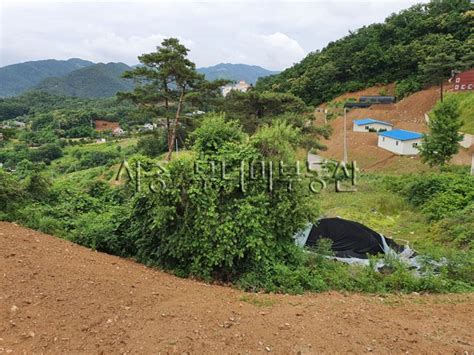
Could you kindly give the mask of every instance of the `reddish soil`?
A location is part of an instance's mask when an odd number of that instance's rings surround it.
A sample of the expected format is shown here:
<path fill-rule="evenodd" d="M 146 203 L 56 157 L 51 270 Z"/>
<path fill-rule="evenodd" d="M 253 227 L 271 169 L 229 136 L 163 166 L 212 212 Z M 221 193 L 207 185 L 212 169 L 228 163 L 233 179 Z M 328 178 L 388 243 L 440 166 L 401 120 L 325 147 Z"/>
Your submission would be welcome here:
<path fill-rule="evenodd" d="M 425 116 L 432 108 L 439 98 L 439 90 L 436 86 L 414 94 L 392 105 L 374 105 L 366 109 L 351 109 L 347 115 L 347 128 L 348 159 L 357 161 L 360 167 L 367 171 L 374 170 L 397 171 L 402 170 L 406 172 L 423 170 L 428 168 L 422 164 L 419 157 L 409 156 L 398 156 L 386 150 L 377 147 L 377 133 L 352 132 L 353 120 L 364 118 L 371 118 L 390 122 L 397 128 L 420 132 L 427 132 Z M 334 132 L 329 140 L 322 141 L 328 149 L 319 153 L 322 156 L 335 159 L 342 160 L 343 156 L 343 134 L 344 122 L 343 117 L 340 116 L 330 122 Z M 387 86 L 378 86 L 352 93 L 346 93 L 333 101 L 342 101 L 348 98 L 358 98 L 364 95 L 378 95 L 381 89 L 385 89 L 389 94 L 393 94 L 394 87 L 392 84 Z M 468 165 L 471 163 L 471 153 L 462 147 L 460 153 L 453 157 L 452 163 Z M 316 113 L 316 123 L 321 123 L 322 113 Z"/>
<path fill-rule="evenodd" d="M 184 353 L 247 353 L 264 352 L 285 353 L 355 352 L 402 353 L 468 353 L 474 351 L 473 318 L 474 295 L 407 295 L 375 296 L 336 293 L 308 294 L 301 296 L 250 294 L 226 287 L 177 278 L 131 261 L 92 251 L 65 241 L 12 224 L 0 222 L 0 353 Z"/>
<path fill-rule="evenodd" d="M 95 120 L 94 122 L 96 131 L 103 131 L 108 130 L 112 131 L 115 129 L 120 128 L 119 122 L 115 122 L 103 120 Z"/>

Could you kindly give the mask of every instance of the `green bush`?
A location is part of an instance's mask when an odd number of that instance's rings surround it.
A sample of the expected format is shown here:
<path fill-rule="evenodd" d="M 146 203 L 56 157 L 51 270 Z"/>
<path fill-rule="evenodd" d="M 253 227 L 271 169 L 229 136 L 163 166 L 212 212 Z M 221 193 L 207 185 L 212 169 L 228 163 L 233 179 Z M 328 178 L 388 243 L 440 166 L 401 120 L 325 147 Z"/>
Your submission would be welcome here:
<path fill-rule="evenodd" d="M 201 124 L 191 135 L 191 139 L 193 142 L 193 149 L 198 152 L 204 155 L 212 155 L 222 148 L 225 143 L 239 143 L 243 141 L 245 137 L 245 135 L 236 121 L 226 121 L 224 117 L 214 115 L 212 116 L 205 117 Z"/>
<path fill-rule="evenodd" d="M 258 161 L 264 159 L 261 153 L 249 143 L 241 141 L 244 136 L 233 122 L 224 122 L 221 117 L 205 119 L 203 125 L 194 133 L 195 145 L 198 154 L 212 154 L 213 160 L 226 162 L 226 180 L 209 176 L 210 170 L 195 173 L 196 158 L 191 157 L 177 158 L 168 165 L 169 179 L 167 188 L 153 193 L 145 193 L 137 198 L 129 223 L 137 248 L 139 260 L 174 270 L 178 270 L 180 274 L 194 275 L 207 279 L 234 280 L 241 274 L 280 263 L 297 263 L 293 256 L 296 247 L 293 242 L 292 235 L 314 217 L 315 208 L 311 206 L 306 186 L 295 186 L 293 191 L 288 192 L 286 183 L 274 183 L 273 190 L 269 191 L 267 182 L 261 179 L 246 183 L 244 192 L 240 187 L 239 170 L 241 161 Z M 199 164 L 208 165 L 209 160 L 201 160 Z M 277 133 L 272 133 L 272 137 L 279 138 Z M 210 143 L 208 136 L 213 138 Z"/>
<path fill-rule="evenodd" d="M 7 218 L 8 214 L 15 211 L 17 204 L 21 203 L 25 197 L 25 195 L 19 180 L 13 175 L 8 173 L 1 168 L 0 169 L 0 211 L 4 213 L 4 217 L 2 218 Z"/>
<path fill-rule="evenodd" d="M 271 126 L 265 125 L 251 138 L 251 143 L 265 158 L 276 159 L 280 161 L 288 162 L 294 159 L 294 152 L 300 139 L 300 130 L 295 128 L 287 123 L 286 121 L 276 120 Z"/>
<path fill-rule="evenodd" d="M 462 194 L 450 191 L 446 191 L 438 193 L 433 197 L 423 206 L 422 211 L 431 220 L 439 220 L 446 217 L 450 217 L 454 214 L 463 209 L 468 203 L 468 199 L 464 196 Z M 470 196 L 473 197 L 474 195 Z"/>
<path fill-rule="evenodd" d="M 410 77 L 410 78 L 405 79 L 400 81 L 396 83 L 395 95 L 399 100 L 416 92 L 421 90 L 422 88 L 422 84 L 418 81 L 415 79 Z"/>
<path fill-rule="evenodd" d="M 474 177 L 472 176 L 461 173 L 436 173 L 434 174 L 427 174 L 415 177 L 408 177 L 408 180 L 405 180 L 403 189 L 409 201 L 418 206 L 422 206 L 426 204 L 437 195 L 442 193 L 459 195 L 463 197 L 465 201 L 464 207 L 470 200 L 471 202 L 474 195 Z"/>
<path fill-rule="evenodd" d="M 75 222 L 75 229 L 73 230 L 71 240 L 79 244 L 89 247 L 98 251 L 104 252 L 116 255 L 125 256 L 133 255 L 135 253 L 133 244 L 124 236 L 120 235 L 117 232 L 124 216 L 126 215 L 124 208 L 118 207 L 114 207 L 107 211 L 99 213 L 91 212 L 85 213 L 79 216 Z"/>
<path fill-rule="evenodd" d="M 79 162 L 76 166 L 76 168 L 81 169 L 87 169 L 100 166 L 109 166 L 114 164 L 118 162 L 120 155 L 119 151 L 108 150 L 110 151 L 101 151 L 87 151 L 82 153 L 78 155 L 79 157 Z"/>
<path fill-rule="evenodd" d="M 456 247 L 467 248 L 474 249 L 474 203 L 471 203 L 468 207 L 455 213 L 450 217 L 441 220 L 434 224 L 431 229 L 432 237 L 433 240 L 446 244 L 451 244 Z"/>
<path fill-rule="evenodd" d="M 166 131 L 162 130 L 156 130 L 151 134 L 147 134 L 142 136 L 137 143 L 137 147 L 138 151 L 144 154 L 149 157 L 156 157 L 163 153 L 167 151 L 168 147 L 167 146 L 167 136 Z"/>
<path fill-rule="evenodd" d="M 63 156 L 63 153 L 60 146 L 57 144 L 51 143 L 53 144 L 47 144 L 36 149 L 31 149 L 29 155 L 31 161 L 36 162 L 44 162 L 48 164 L 52 161 L 59 158 Z"/>

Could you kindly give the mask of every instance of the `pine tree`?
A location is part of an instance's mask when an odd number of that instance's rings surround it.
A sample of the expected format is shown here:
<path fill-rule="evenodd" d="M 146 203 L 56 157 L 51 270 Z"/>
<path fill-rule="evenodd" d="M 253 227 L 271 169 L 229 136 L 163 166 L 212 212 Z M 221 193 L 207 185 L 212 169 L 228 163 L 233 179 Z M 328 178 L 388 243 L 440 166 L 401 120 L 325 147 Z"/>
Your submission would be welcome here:
<path fill-rule="evenodd" d="M 459 111 L 457 103 L 453 102 L 439 102 L 435 109 L 428 125 L 430 130 L 429 134 L 424 137 L 423 142 L 420 148 L 422 160 L 432 166 L 436 165 L 443 166 L 459 151 L 459 142 L 463 139 L 463 135 L 459 133 L 459 129 L 463 126 L 459 116 Z"/>
<path fill-rule="evenodd" d="M 443 81 L 449 77 L 452 70 L 458 66 L 454 56 L 450 56 L 444 53 L 439 53 L 432 57 L 428 57 L 425 63 L 421 67 L 425 77 L 425 81 L 429 83 L 435 83 L 440 86 L 440 98 L 443 102 Z"/>
<path fill-rule="evenodd" d="M 156 112 L 163 107 L 167 113 L 167 127 L 168 137 L 167 142 L 168 150 L 167 159 L 170 160 L 176 138 L 176 134 L 184 104 L 188 94 L 201 90 L 209 85 L 202 74 L 197 73 L 195 64 L 187 58 L 189 50 L 175 38 L 170 38 L 164 40 L 155 52 L 144 54 L 138 57 L 142 65 L 124 73 L 125 78 L 133 79 L 139 84 L 132 93 L 120 93 L 119 97 L 123 99 L 129 99 L 147 110 Z"/>

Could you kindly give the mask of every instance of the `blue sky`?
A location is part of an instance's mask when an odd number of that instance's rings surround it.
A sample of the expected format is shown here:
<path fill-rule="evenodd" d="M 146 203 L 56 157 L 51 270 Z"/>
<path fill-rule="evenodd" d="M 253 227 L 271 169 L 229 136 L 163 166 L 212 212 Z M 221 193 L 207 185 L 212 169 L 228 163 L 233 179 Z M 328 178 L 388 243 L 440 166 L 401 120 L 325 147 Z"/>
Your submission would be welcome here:
<path fill-rule="evenodd" d="M 223 62 L 253 64 L 274 70 L 281 70 L 301 60 L 307 53 L 324 47 L 328 42 L 333 41 L 364 25 L 382 21 L 392 13 L 408 7 L 418 2 L 413 0 L 382 1 L 378 0 L 336 1 L 212 1 L 203 2 L 195 1 L 42 1 L 3 0 L 0 4 L 0 66 L 26 61 L 50 58 L 63 59 L 77 57 L 97 62 L 121 61 L 130 64 L 136 64 L 138 55 L 152 51 L 166 37 L 179 37 L 190 50 L 190 57 L 199 66 L 208 66 Z"/>

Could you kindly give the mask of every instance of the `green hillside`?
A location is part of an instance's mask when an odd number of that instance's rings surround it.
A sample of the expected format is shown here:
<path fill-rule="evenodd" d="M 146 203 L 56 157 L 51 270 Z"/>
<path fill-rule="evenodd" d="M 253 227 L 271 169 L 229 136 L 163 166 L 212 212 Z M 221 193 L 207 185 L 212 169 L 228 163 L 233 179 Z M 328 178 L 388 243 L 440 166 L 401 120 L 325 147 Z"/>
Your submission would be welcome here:
<path fill-rule="evenodd" d="M 119 91 L 130 91 L 133 87 L 133 83 L 121 77 L 124 71 L 131 69 L 125 63 L 108 63 L 106 64 L 100 63 L 74 71 L 64 76 L 45 79 L 33 88 L 36 90 L 44 91 L 52 94 L 56 94 L 88 98 L 97 98 L 114 96 Z"/>
<path fill-rule="evenodd" d="M 277 71 L 271 71 L 258 66 L 253 65 L 239 64 L 221 63 L 214 66 L 198 68 L 197 71 L 205 75 L 206 79 L 211 81 L 218 79 L 226 79 L 234 81 L 238 81 L 243 80 L 251 84 L 255 84 L 258 78 L 265 77 L 273 74 L 277 74 Z"/>
<path fill-rule="evenodd" d="M 388 17 L 384 23 L 365 26 L 334 42 L 330 43 L 324 48 L 311 53 L 299 63 L 277 75 L 259 79 L 257 83 L 257 89 L 293 93 L 309 104 L 319 104 L 330 100 L 340 94 L 368 87 L 378 83 L 403 82 L 401 86 L 419 88 L 423 81 L 419 64 L 425 63 L 427 57 L 442 53 L 454 56 L 456 60 L 474 51 L 474 34 L 472 30 L 474 23 L 474 13 L 470 0 L 451 0 L 449 1 L 433 1 L 427 4 L 419 4 Z"/>
<path fill-rule="evenodd" d="M 93 64 L 94 63 L 81 59 L 74 58 L 67 60 L 56 60 L 52 59 L 26 62 L 10 65 L 0 68 L 0 97 L 14 96 L 20 94 L 36 85 L 41 81 L 49 77 L 62 76 L 78 69 L 84 68 Z"/>
<path fill-rule="evenodd" d="M 474 134 L 474 92 L 458 92 L 448 93 L 445 98 L 446 101 L 453 101 L 457 102 L 460 112 L 460 116 L 464 124 L 461 130 L 465 133 Z"/>

